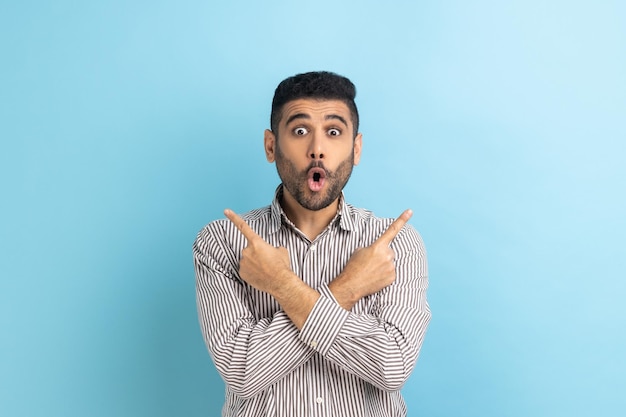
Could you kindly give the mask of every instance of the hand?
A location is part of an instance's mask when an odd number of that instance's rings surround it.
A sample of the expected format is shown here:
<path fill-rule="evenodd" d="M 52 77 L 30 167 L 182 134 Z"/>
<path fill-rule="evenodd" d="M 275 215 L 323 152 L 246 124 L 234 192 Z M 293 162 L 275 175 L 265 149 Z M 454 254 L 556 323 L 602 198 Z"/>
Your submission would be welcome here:
<path fill-rule="evenodd" d="M 227 209 L 223 213 L 232 222 L 248 241 L 247 247 L 243 249 L 239 269 L 240 277 L 250 285 L 257 289 L 273 296 L 297 328 L 301 330 L 319 296 L 319 293 L 307 285 L 291 270 L 288 251 L 283 247 L 276 248 L 270 245 L 257 235 L 243 219 L 231 210 Z"/>
<path fill-rule="evenodd" d="M 287 249 L 283 247 L 276 248 L 267 243 L 258 235 L 253 230 L 244 220 L 230 209 L 226 209 L 224 213 L 228 219 L 232 222 L 248 241 L 247 247 L 243 249 L 239 269 L 239 273 L 241 278 L 256 289 L 266 292 L 276 297 L 275 292 L 283 288 L 286 281 L 297 278 L 290 267 L 289 255 Z"/>
<path fill-rule="evenodd" d="M 345 309 L 350 310 L 357 301 L 366 296 L 377 292 L 391 284 L 396 279 L 394 260 L 395 254 L 389 245 L 397 235 L 412 215 L 412 211 L 408 209 L 403 212 L 374 243 L 365 248 L 360 248 L 355 251 L 339 276 L 328 285 L 337 300 Z"/>

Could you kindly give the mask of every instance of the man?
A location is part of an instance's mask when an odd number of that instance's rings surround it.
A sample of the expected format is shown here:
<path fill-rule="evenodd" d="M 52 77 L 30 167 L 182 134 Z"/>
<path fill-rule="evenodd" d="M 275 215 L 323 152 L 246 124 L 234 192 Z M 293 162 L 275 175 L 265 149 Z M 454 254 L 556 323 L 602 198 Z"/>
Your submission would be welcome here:
<path fill-rule="evenodd" d="M 355 208 L 345 202 L 342 191 L 361 155 L 362 135 L 358 131 L 359 118 L 355 102 L 355 87 L 347 78 L 328 72 L 311 72 L 288 78 L 277 87 L 272 104 L 271 129 L 265 131 L 264 144 L 267 161 L 276 165 L 281 181 L 271 205 L 239 216 L 230 210 L 225 210 L 226 219 L 212 222 L 200 232 L 193 247 L 197 281 L 197 302 L 203 336 L 217 368 L 226 383 L 225 416 L 406 416 L 406 406 L 399 391 L 414 367 L 430 318 L 426 295 L 428 281 L 425 250 L 417 232 L 406 223 L 412 214 L 408 209 L 397 220 L 377 218 L 369 211 Z"/>

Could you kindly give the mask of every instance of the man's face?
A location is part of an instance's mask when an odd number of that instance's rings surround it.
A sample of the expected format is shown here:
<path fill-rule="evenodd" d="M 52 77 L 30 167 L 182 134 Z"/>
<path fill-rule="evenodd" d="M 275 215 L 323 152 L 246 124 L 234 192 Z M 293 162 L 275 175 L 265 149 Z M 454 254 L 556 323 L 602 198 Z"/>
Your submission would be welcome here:
<path fill-rule="evenodd" d="M 265 131 L 265 144 L 266 156 L 269 162 L 276 162 L 277 169 L 285 190 L 304 208 L 315 211 L 327 207 L 337 199 L 349 179 L 354 165 L 359 163 L 361 151 L 361 135 L 354 136 L 351 114 L 346 104 L 339 100 L 298 99 L 287 103 L 283 107 L 277 135 L 269 130 Z"/>

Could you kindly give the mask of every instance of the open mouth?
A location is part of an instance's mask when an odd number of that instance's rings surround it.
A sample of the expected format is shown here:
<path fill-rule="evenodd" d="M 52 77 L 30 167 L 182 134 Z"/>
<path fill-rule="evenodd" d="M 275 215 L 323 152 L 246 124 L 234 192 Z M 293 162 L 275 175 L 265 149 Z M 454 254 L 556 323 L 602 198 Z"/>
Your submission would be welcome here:
<path fill-rule="evenodd" d="M 313 167 L 308 172 L 308 185 L 310 190 L 314 192 L 320 191 L 323 187 L 325 182 L 326 174 L 325 169 L 318 167 Z"/>

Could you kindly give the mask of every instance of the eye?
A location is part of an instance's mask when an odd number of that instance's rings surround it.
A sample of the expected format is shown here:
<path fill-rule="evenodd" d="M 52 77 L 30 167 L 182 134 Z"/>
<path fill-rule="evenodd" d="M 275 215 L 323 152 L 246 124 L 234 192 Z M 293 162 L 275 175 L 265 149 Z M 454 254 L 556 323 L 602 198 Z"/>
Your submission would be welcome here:
<path fill-rule="evenodd" d="M 307 134 L 308 132 L 308 130 L 306 128 L 302 127 L 298 127 L 294 129 L 293 132 L 296 136 L 302 136 Z"/>
<path fill-rule="evenodd" d="M 335 128 L 332 128 L 328 130 L 328 135 L 331 136 L 337 136 L 341 135 L 341 131 L 339 129 Z"/>

